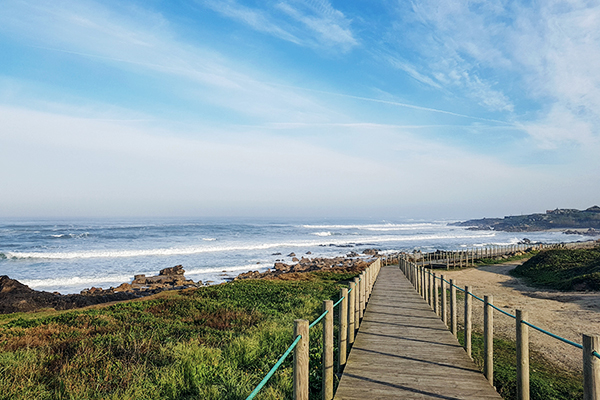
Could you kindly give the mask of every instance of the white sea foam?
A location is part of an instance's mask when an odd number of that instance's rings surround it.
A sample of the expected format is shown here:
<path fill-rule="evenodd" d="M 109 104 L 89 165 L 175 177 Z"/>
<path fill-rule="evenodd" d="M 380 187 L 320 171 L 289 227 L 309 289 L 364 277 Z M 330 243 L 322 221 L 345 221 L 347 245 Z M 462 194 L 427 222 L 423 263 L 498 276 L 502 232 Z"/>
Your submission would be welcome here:
<path fill-rule="evenodd" d="M 353 229 L 373 231 L 405 231 L 419 229 L 436 227 L 437 228 L 443 228 L 447 224 L 425 223 L 418 223 L 398 224 L 386 223 L 384 224 L 352 224 L 330 225 L 302 225 L 303 228 L 310 229 L 331 229 L 329 230 Z"/>
<path fill-rule="evenodd" d="M 214 238 L 202 238 L 203 241 L 215 241 L 218 239 Z"/>
<path fill-rule="evenodd" d="M 37 279 L 27 279 L 20 281 L 24 284 L 32 288 L 47 287 L 75 287 L 92 286 L 96 284 L 100 284 L 110 282 L 118 282 L 120 283 L 132 281 L 133 276 L 119 275 L 114 275 L 112 276 L 90 277 L 79 277 L 59 278 Z"/>
<path fill-rule="evenodd" d="M 84 238 L 89 236 L 89 233 L 87 232 L 83 232 L 85 233 L 77 234 L 54 234 L 50 235 L 51 237 L 56 238 Z"/>
<path fill-rule="evenodd" d="M 329 231 L 326 231 L 322 232 L 316 232 L 312 233 L 313 235 L 318 236 L 324 237 L 328 236 L 332 236 L 332 233 Z"/>
<path fill-rule="evenodd" d="M 272 268 L 272 266 L 267 264 L 248 264 L 246 265 L 234 266 L 216 267 L 204 268 L 200 268 L 188 270 L 186 269 L 185 275 L 196 275 L 205 274 L 224 273 L 245 271 L 256 270 L 263 270 Z"/>

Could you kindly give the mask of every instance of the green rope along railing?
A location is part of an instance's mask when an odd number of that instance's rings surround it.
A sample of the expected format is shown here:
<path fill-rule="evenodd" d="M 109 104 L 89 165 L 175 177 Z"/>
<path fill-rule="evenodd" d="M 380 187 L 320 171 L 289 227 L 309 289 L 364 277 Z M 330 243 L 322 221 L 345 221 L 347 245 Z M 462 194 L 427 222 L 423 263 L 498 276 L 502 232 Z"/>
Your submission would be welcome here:
<path fill-rule="evenodd" d="M 523 321 L 523 323 L 536 330 L 551 337 L 580 349 L 584 349 L 582 345 L 567 339 L 545 330 L 527 321 Z M 516 316 L 505 311 L 492 304 L 489 304 L 492 308 L 516 320 Z M 457 286 L 452 284 L 448 280 L 443 279 L 443 281 L 465 293 L 465 290 Z M 470 292 L 468 294 L 479 301 L 484 302 L 484 300 Z M 600 358 L 600 354 L 594 350 L 592 353 L 595 357 Z M 438 278 L 434 276 L 434 278 L 442 280 L 442 277 Z M 429 271 L 427 272 L 432 275 Z"/>
<path fill-rule="evenodd" d="M 252 400 L 256 395 L 264 386 L 267 382 L 281 365 L 290 353 L 295 347 L 301 339 L 301 334 L 295 340 L 288 348 L 284 354 L 280 358 L 258 385 L 246 399 L 247 400 Z M 309 329 L 312 328 L 320 322 L 329 311 L 325 311 L 312 323 L 309 325 Z M 342 297 L 333 305 L 333 309 L 340 304 L 346 297 Z M 349 293 L 354 289 L 349 289 L 348 292 Z M 360 277 L 359 281 L 363 279 Z"/>
<path fill-rule="evenodd" d="M 294 342 L 290 345 L 286 351 L 280 358 L 277 362 L 270 370 L 267 374 L 261 381 L 259 384 L 251 393 L 245 400 L 252 400 L 256 395 L 263 387 L 287 357 L 295 347 L 303 336 L 299 335 Z"/>
<path fill-rule="evenodd" d="M 314 322 L 309 325 L 309 328 L 313 328 L 319 322 L 323 319 L 328 312 L 329 311 L 326 311 L 322 313 Z"/>
<path fill-rule="evenodd" d="M 526 325 L 527 325 L 540 332 L 566 343 L 576 347 L 580 349 L 584 349 L 582 345 L 577 343 L 561 337 L 536 326 L 526 321 L 521 321 Z"/>

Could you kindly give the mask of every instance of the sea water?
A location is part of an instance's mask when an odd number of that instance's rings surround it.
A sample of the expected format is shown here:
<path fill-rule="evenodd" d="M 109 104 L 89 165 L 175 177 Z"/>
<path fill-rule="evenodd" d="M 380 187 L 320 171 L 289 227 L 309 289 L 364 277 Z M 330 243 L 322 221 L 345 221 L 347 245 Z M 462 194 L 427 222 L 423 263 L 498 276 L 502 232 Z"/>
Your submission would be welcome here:
<path fill-rule="evenodd" d="M 516 244 L 524 238 L 545 243 L 582 240 L 583 236 L 563 234 L 559 232 L 537 232 L 517 233 L 469 230 L 465 228 L 449 225 L 449 221 L 398 220 L 380 221 L 361 220 L 225 219 L 179 219 L 25 220 L 0 221 L 0 275 L 7 275 L 37 290 L 56 291 L 64 294 L 77 292 L 93 286 L 107 288 L 131 281 L 136 274 L 156 275 L 160 269 L 182 264 L 189 279 L 212 283 L 223 282 L 243 272 L 253 270 L 266 271 L 278 260 L 292 264 L 291 252 L 298 257 L 332 257 L 346 255 L 352 251 L 359 253 L 368 248 L 375 248 L 383 252 L 423 250 L 422 251 L 463 249 L 478 246 Z"/>

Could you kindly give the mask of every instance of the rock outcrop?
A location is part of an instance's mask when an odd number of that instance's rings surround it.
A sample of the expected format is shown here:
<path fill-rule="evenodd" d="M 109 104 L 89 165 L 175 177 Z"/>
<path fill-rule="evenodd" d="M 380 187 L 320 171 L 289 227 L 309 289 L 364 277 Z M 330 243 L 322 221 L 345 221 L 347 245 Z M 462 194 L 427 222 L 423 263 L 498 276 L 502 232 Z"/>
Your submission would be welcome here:
<path fill-rule="evenodd" d="M 333 258 L 317 258 L 311 259 L 302 257 L 297 264 L 291 265 L 281 262 L 276 262 L 272 270 L 260 273 L 259 271 L 250 271 L 239 275 L 233 279 L 233 281 L 247 279 L 294 279 L 298 278 L 298 274 L 317 271 L 356 272 L 364 270 L 374 260 L 369 260 L 354 258 L 337 257 Z"/>
<path fill-rule="evenodd" d="M 12 279 L 5 275 L 0 277 L 0 314 L 4 314 L 18 312 L 27 312 L 42 309 L 48 309 L 63 310 L 84 307 L 109 302 L 126 300 L 140 297 L 140 295 L 133 293 L 126 293 L 106 292 L 98 288 L 92 288 L 94 289 L 90 295 L 78 294 L 62 295 L 60 294 L 34 290 L 16 280 Z"/>
<path fill-rule="evenodd" d="M 0 276 L 0 314 L 19 312 L 28 312 L 48 308 L 59 310 L 72 309 L 110 302 L 133 299 L 157 293 L 161 291 L 203 286 L 202 282 L 195 283 L 191 280 L 186 279 L 182 265 L 177 266 L 161 270 L 157 276 L 147 277 L 143 275 L 136 275 L 132 283 L 124 283 L 115 288 L 104 289 L 95 287 L 83 290 L 78 294 L 60 295 L 62 294 L 34 290 L 19 282 L 6 276 Z"/>

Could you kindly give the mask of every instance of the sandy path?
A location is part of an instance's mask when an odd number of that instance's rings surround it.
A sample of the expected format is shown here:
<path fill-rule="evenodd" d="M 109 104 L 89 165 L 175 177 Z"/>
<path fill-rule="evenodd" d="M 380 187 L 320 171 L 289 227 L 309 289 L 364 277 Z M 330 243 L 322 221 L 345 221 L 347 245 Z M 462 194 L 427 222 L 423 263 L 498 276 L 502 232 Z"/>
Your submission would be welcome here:
<path fill-rule="evenodd" d="M 457 271 L 442 271 L 446 280 L 454 279 L 461 288 L 469 284 L 473 293 L 482 299 L 484 295 L 493 295 L 495 305 L 514 315 L 516 309 L 528 310 L 530 323 L 577 343 L 582 343 L 581 333 L 600 335 L 600 292 L 562 292 L 551 290 L 542 290 L 526 286 L 520 281 L 507 273 L 522 262 L 504 264 Z M 582 370 L 582 357 L 581 350 L 538 332 L 530 328 L 530 348 L 543 352 L 549 358 L 570 369 Z M 515 339 L 515 320 L 496 311 L 494 315 L 494 329 L 497 336 Z M 474 329 L 482 330 L 483 320 L 483 304 L 474 298 L 473 305 L 473 317 Z M 463 319 L 463 307 L 459 306 L 459 322 Z"/>

